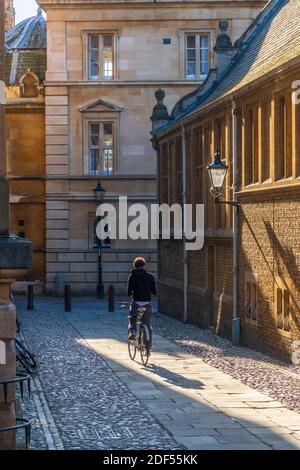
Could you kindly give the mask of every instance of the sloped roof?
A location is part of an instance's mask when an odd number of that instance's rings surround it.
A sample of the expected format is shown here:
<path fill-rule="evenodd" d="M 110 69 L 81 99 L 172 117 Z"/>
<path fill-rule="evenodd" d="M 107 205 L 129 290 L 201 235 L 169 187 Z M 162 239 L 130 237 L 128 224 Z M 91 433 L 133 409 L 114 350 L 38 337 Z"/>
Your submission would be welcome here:
<path fill-rule="evenodd" d="M 46 72 L 47 66 L 47 54 L 46 50 L 21 50 L 17 51 L 7 51 L 5 58 L 5 84 L 10 85 L 18 84 L 22 76 L 29 70 L 35 73 L 38 77 L 41 84 L 45 79 Z"/>
<path fill-rule="evenodd" d="M 7 49 L 46 49 L 47 45 L 46 25 L 46 21 L 42 14 L 41 8 L 39 8 L 36 16 L 27 19 L 21 22 L 5 34 L 5 43 Z"/>
<path fill-rule="evenodd" d="M 168 127 L 189 114 L 211 103 L 220 98 L 233 93 L 281 66 L 300 56 L 300 0 L 271 0 L 248 29 L 235 44 L 237 51 L 232 61 L 218 81 L 207 80 L 199 89 L 182 98 L 175 106 L 172 113 L 172 119 L 164 128 Z"/>
<path fill-rule="evenodd" d="M 6 33 L 5 38 L 6 51 L 5 64 L 5 81 L 7 85 L 11 85 L 18 84 L 21 77 L 29 70 L 35 73 L 42 83 L 45 79 L 47 64 L 46 21 L 42 14 L 42 10 L 39 8 L 36 16 L 23 21 Z"/>

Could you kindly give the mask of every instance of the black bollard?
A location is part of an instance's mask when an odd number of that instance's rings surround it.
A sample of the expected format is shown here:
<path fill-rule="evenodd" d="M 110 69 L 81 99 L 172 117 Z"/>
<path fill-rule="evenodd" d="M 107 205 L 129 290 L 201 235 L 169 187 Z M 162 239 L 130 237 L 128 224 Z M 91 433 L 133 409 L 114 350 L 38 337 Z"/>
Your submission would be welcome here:
<path fill-rule="evenodd" d="M 28 285 L 28 300 L 27 309 L 31 311 L 34 310 L 34 286 L 32 285 Z"/>
<path fill-rule="evenodd" d="M 114 286 L 110 285 L 108 289 L 108 311 L 111 312 L 115 312 L 115 291 Z"/>
<path fill-rule="evenodd" d="M 69 285 L 65 285 L 64 291 L 65 305 L 65 312 L 71 312 L 72 310 L 71 293 L 71 286 Z"/>

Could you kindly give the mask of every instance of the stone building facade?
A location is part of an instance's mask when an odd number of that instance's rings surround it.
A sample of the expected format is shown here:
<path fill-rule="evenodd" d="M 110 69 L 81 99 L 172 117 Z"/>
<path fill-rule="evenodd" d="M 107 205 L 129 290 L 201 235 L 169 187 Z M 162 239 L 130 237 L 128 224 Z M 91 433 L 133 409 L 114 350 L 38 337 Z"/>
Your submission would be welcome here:
<path fill-rule="evenodd" d="M 117 0 L 82 2 L 75 1 L 39 0 L 47 14 L 48 32 L 48 60 L 46 84 L 46 181 L 47 293 L 54 292 L 56 279 L 61 275 L 76 293 L 94 293 L 97 280 L 97 250 L 94 246 L 93 230 L 96 206 L 92 192 L 99 179 L 106 192 L 106 201 L 116 205 L 119 195 L 128 196 L 129 205 L 134 202 L 150 203 L 156 201 L 156 158 L 150 142 L 148 120 L 154 101 L 154 91 L 162 84 L 167 92 L 168 103 L 171 107 L 180 97 L 193 90 L 206 78 L 209 67 L 214 65 L 213 48 L 218 20 L 225 15 L 231 18 L 230 28 L 233 37 L 238 37 L 266 2 L 252 0 L 227 2 L 222 0 L 207 2 L 204 9 L 201 1 L 182 2 L 122 1 Z M 118 292 L 123 292 L 133 256 L 143 254 L 149 262 L 149 269 L 156 273 L 157 241 L 138 240 L 133 242 L 117 240 L 103 250 L 103 273 L 105 286 L 114 284 Z"/>
<path fill-rule="evenodd" d="M 7 177 L 9 181 L 11 195 L 10 202 L 11 208 L 10 227 L 11 233 L 29 239 L 33 242 L 34 249 L 32 270 L 28 271 L 15 287 L 24 290 L 27 281 L 34 282 L 41 292 L 43 291 L 45 280 L 45 140 L 45 108 L 44 85 L 47 55 L 46 46 L 46 22 L 40 9 L 36 16 L 23 21 L 7 32 L 6 37 L 5 77 L 7 100 L 6 112 L 7 146 Z"/>
<path fill-rule="evenodd" d="M 300 3 L 295 0 L 272 0 L 254 22 L 233 46 L 223 24 L 216 46 L 217 68 L 203 86 L 178 102 L 168 120 L 154 122 L 155 134 L 154 140 L 159 158 L 160 202 L 175 202 L 184 199 L 189 203 L 205 203 L 205 243 L 202 251 L 184 252 L 185 243 L 177 240 L 160 240 L 159 258 L 160 310 L 212 330 L 231 339 L 233 317 L 240 320 L 240 336 L 243 344 L 299 364 L 300 328 L 300 262 L 299 227 L 300 163 L 299 140 L 300 110 L 299 106 L 300 50 L 300 28 L 296 19 L 300 13 Z M 237 210 L 227 204 L 215 204 L 206 168 L 212 161 L 217 149 L 229 167 L 222 197 L 228 201 L 237 200 L 240 206 Z M 234 232 L 236 242 L 234 246 L 233 221 L 237 221 Z M 235 245 L 238 263 L 234 264 Z M 186 184 L 182 179 L 186 173 Z"/>

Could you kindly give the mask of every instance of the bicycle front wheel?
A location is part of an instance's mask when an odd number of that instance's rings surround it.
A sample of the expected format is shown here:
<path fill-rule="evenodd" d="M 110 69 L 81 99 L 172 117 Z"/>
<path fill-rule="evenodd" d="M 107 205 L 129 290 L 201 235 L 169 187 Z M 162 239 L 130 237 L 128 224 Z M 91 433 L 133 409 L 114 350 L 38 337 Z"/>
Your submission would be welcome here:
<path fill-rule="evenodd" d="M 142 364 L 146 366 L 148 363 L 150 355 L 150 349 L 151 351 L 150 344 L 150 336 L 149 331 L 146 325 L 143 325 L 142 329 L 141 327 L 140 346 L 140 351 Z"/>
<path fill-rule="evenodd" d="M 131 360 L 134 360 L 136 356 L 137 350 L 137 341 L 135 340 L 128 340 L 128 349 L 129 355 Z"/>

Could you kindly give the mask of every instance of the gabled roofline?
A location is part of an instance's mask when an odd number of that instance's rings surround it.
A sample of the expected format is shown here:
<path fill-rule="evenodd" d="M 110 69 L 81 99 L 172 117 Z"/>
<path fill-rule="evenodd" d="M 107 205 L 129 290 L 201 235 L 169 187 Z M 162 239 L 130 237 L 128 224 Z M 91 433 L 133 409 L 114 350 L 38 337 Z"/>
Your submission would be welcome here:
<path fill-rule="evenodd" d="M 277 75 L 282 75 L 282 65 L 278 65 L 277 69 L 273 69 L 268 73 L 263 76 L 259 77 L 252 82 L 245 85 L 238 90 L 221 96 L 199 108 L 196 108 L 191 112 L 177 120 L 175 120 L 164 126 L 161 126 L 155 133 L 155 137 L 161 137 L 173 131 L 190 119 L 194 119 L 194 117 L 202 112 L 203 113 L 207 114 L 214 111 L 214 108 L 219 107 L 222 105 L 226 105 L 231 102 L 234 102 L 247 93 L 251 92 L 255 86 L 264 86 L 269 81 L 276 78 Z M 296 68 L 300 67 L 300 56 L 297 56 L 286 63 L 288 68 L 288 72 L 292 72 Z"/>
<path fill-rule="evenodd" d="M 81 107 L 79 109 L 80 112 L 96 112 L 98 111 L 94 109 L 100 105 L 104 106 L 108 108 L 107 110 L 108 112 L 110 111 L 119 112 L 123 111 L 123 107 L 119 104 L 118 105 L 111 101 L 112 100 L 108 100 L 101 98 Z"/>

